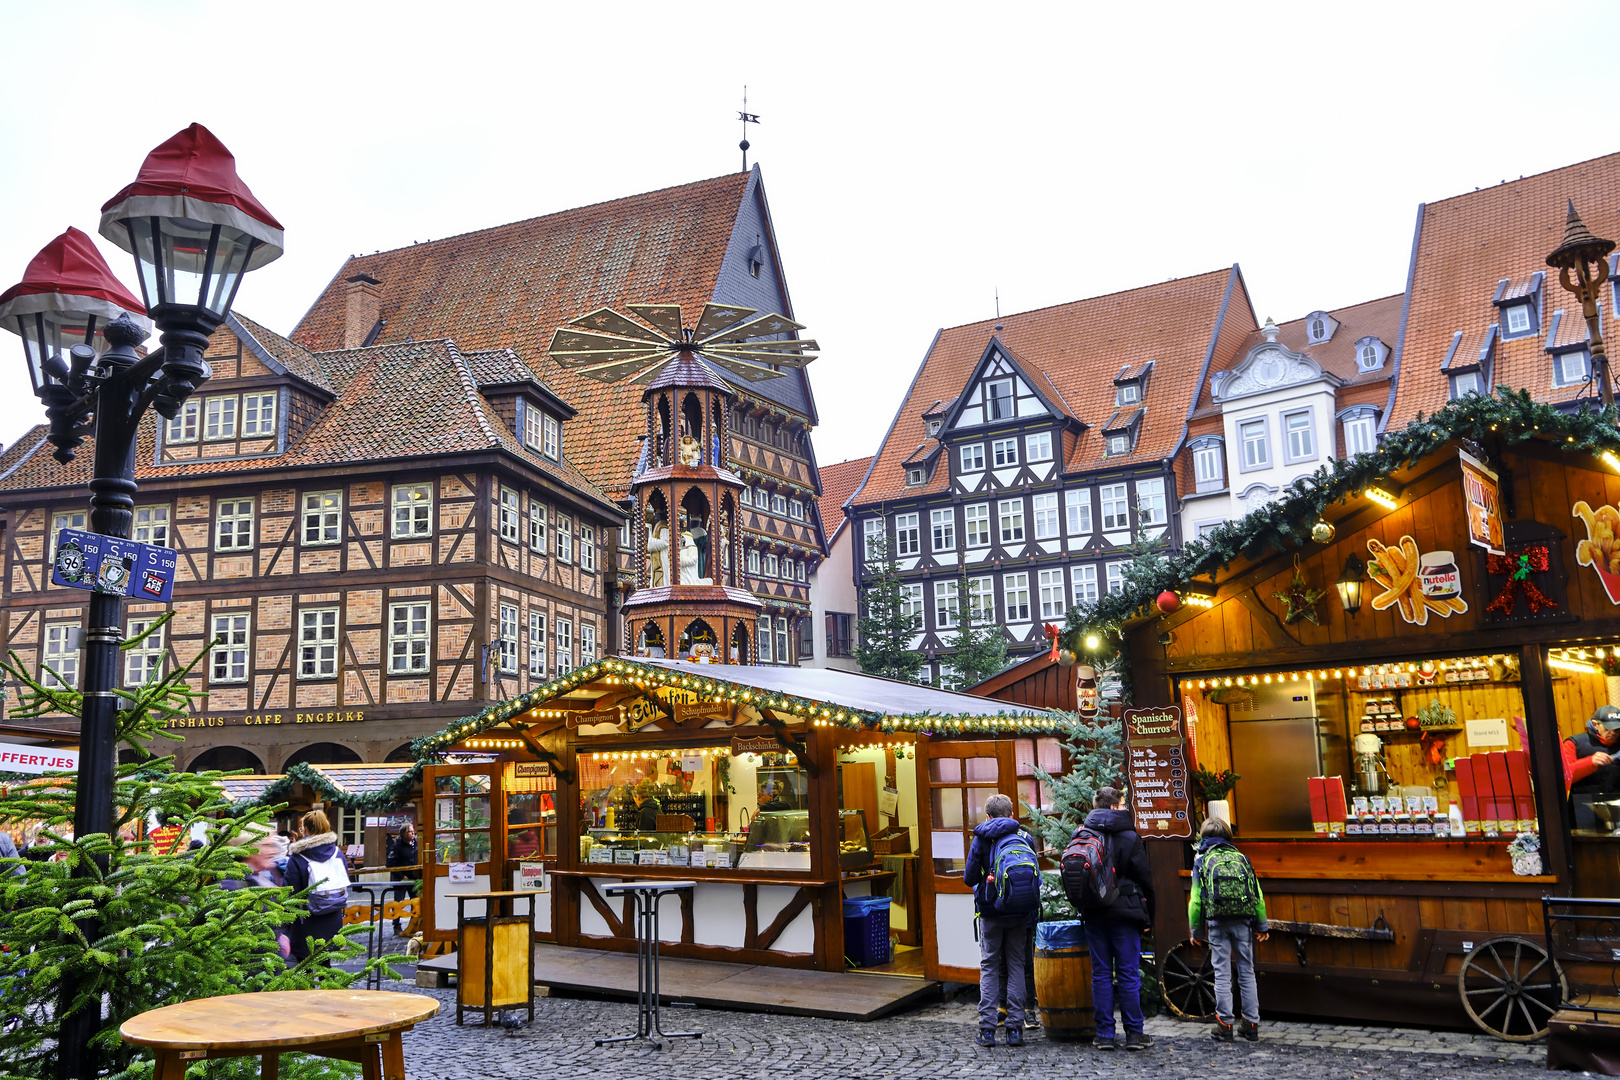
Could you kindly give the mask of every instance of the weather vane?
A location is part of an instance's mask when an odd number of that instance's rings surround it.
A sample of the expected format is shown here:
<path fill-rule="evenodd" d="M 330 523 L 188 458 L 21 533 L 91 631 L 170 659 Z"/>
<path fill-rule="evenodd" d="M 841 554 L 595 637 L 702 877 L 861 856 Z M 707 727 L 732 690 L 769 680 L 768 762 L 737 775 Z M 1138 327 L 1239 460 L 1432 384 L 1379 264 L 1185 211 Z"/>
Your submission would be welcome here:
<path fill-rule="evenodd" d="M 747 153 L 751 145 L 747 137 L 747 125 L 751 123 L 756 124 L 760 122 L 758 114 L 748 113 L 747 108 L 746 84 L 743 89 L 743 109 L 737 114 L 742 123 L 743 137 L 739 144 L 739 148 L 742 152 L 742 171 L 747 173 Z"/>
<path fill-rule="evenodd" d="M 606 306 L 579 317 L 556 330 L 548 347 L 549 354 L 560 366 L 575 369 L 580 375 L 610 384 L 632 376 L 635 383 L 651 382 L 669 362 L 684 357 L 713 363 L 752 383 L 783 376 L 783 368 L 802 368 L 812 360 L 819 344 L 812 340 L 783 339 L 779 336 L 803 329 L 802 325 L 776 313 L 761 314 L 754 308 L 706 303 L 694 327 L 685 328 L 679 304 L 631 304 L 626 309 L 639 318 L 639 322 Z"/>

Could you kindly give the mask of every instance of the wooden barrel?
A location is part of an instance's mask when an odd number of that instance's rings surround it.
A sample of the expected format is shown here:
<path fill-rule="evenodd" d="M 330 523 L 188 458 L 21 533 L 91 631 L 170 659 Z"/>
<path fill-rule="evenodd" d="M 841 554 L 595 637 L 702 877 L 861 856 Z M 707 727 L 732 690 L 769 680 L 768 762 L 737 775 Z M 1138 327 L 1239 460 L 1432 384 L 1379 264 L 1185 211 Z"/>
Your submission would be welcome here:
<path fill-rule="evenodd" d="M 1046 1037 L 1061 1040 L 1090 1039 L 1096 1032 L 1092 995 L 1092 966 L 1088 948 L 1083 944 L 1074 947 L 1059 949 L 1035 949 L 1033 961 L 1034 981 Z"/>

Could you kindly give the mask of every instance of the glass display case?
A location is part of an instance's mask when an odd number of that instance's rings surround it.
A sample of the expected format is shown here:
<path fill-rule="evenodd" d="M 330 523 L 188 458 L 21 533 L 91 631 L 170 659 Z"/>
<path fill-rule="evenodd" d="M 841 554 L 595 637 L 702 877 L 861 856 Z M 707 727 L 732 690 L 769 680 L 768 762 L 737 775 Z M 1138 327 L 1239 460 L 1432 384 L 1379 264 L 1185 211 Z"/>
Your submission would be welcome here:
<path fill-rule="evenodd" d="M 872 852 L 864 809 L 844 809 L 839 811 L 839 865 L 841 870 L 864 868 L 873 865 L 876 861 Z"/>
<path fill-rule="evenodd" d="M 810 869 L 810 823 L 808 810 L 780 810 L 776 811 L 761 811 L 750 823 L 747 840 L 738 865 L 743 868 Z"/>

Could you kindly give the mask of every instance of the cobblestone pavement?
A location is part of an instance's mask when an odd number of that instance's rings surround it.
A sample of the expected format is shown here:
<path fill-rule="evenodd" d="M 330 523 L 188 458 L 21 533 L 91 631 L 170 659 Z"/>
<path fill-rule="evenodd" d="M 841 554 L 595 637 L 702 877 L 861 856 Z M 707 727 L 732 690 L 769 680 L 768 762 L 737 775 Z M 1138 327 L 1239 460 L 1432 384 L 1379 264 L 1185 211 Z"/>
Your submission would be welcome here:
<path fill-rule="evenodd" d="M 1055 1042 L 1032 1030 L 1023 1048 L 973 1046 L 975 1019 L 970 1003 L 947 1001 L 879 1021 L 863 1023 L 677 1008 L 663 1011 L 663 1025 L 670 1030 L 702 1029 L 704 1038 L 666 1040 L 661 1052 L 642 1042 L 595 1048 L 593 1039 L 623 1034 L 635 1023 L 633 1004 L 558 998 L 538 998 L 533 1027 L 483 1029 L 480 1019 L 455 1027 L 454 990 L 427 990 L 392 982 L 386 988 L 433 995 L 445 1004 L 439 1015 L 405 1037 L 409 1080 L 470 1080 L 527 1076 L 725 1080 L 872 1078 L 943 1080 L 954 1077 L 1109 1077 L 1150 1073 L 1158 1080 L 1221 1080 L 1228 1077 L 1397 1078 L 1422 1076 L 1434 1080 L 1544 1076 L 1545 1049 L 1539 1044 L 1526 1047 L 1460 1033 L 1308 1023 L 1265 1023 L 1259 1044 L 1215 1045 L 1204 1037 L 1207 1026 L 1157 1018 L 1148 1023 L 1157 1045 L 1145 1052 L 1105 1054 L 1088 1047 Z"/>

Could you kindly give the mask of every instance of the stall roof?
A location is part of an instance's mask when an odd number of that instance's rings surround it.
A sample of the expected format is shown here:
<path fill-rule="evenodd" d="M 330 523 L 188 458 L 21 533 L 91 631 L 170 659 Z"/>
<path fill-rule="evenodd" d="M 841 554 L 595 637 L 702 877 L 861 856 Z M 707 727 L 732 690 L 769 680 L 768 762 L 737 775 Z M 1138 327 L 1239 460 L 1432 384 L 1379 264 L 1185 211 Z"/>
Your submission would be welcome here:
<path fill-rule="evenodd" d="M 258 801 L 274 786 L 286 779 L 280 775 L 240 775 L 223 777 L 219 782 L 226 798 L 235 803 Z"/>
<path fill-rule="evenodd" d="M 341 793 L 352 795 L 372 794 L 389 788 L 415 768 L 412 764 L 356 764 L 335 765 L 309 765 L 311 769 L 324 778 Z"/>

